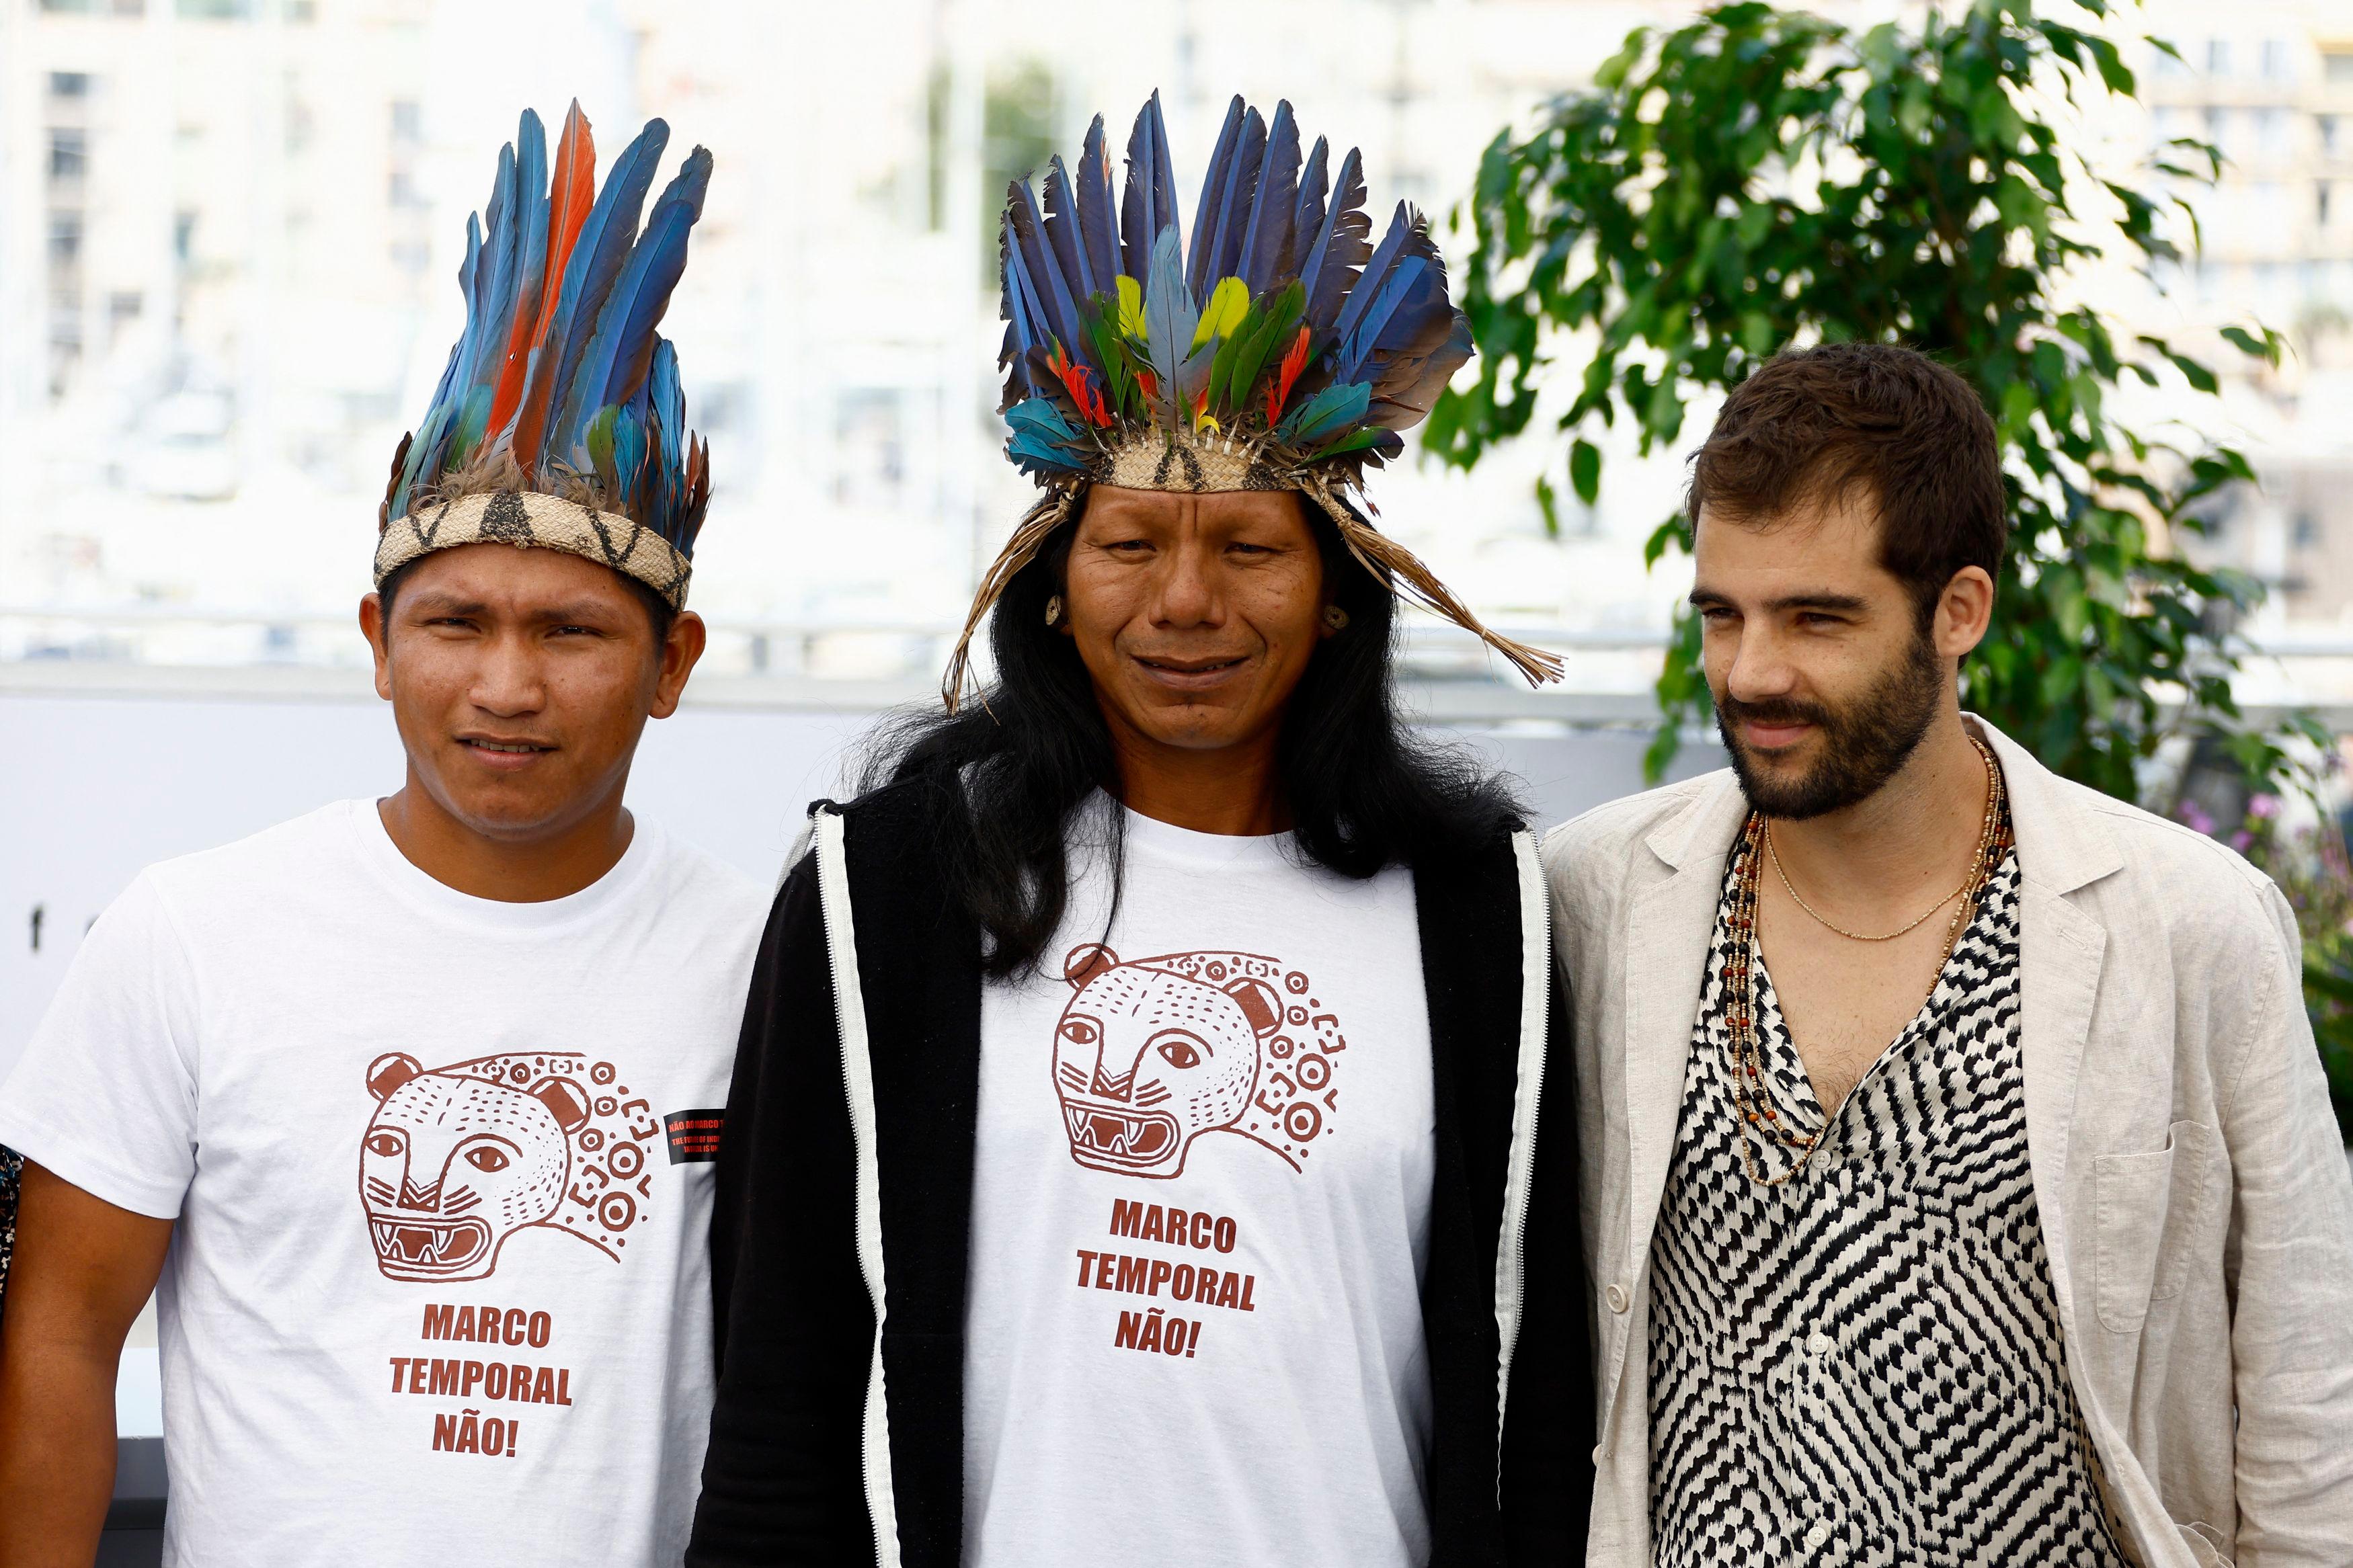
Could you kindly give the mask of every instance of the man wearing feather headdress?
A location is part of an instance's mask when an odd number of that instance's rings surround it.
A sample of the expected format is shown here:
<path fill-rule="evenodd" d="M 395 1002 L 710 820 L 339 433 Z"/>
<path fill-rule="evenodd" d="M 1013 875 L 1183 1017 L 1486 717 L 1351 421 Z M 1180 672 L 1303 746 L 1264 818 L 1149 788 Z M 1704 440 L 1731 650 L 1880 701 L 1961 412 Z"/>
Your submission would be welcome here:
<path fill-rule="evenodd" d="M 1487 631 L 1413 556 L 1370 528 L 1353 495 L 1469 352 L 1421 218 L 1404 205 L 1375 246 L 1356 153 L 1331 173 L 1323 142 L 1303 159 L 1292 109 L 1229 110 L 1186 247 L 1156 98 L 1137 119 L 1119 206 L 1098 119 L 1075 173 L 1052 163 L 1043 207 L 1017 183 L 1004 218 L 1008 454 L 1046 490 L 985 579 L 964 639 L 989 620 L 995 679 L 966 703 L 966 647 L 949 664 L 941 714 L 908 721 L 863 797 L 814 812 L 814 846 L 781 889 L 754 984 L 729 1106 L 713 1248 L 722 1373 L 690 1563 L 1057 1568 L 1224 1563 L 1357 1568 L 1581 1561 L 1592 1443 L 1567 1079 L 1547 1074 L 1555 1005 L 1542 886 L 1521 812 L 1500 782 L 1411 738 L 1391 697 L 1397 595 L 1407 594 L 1480 635 L 1533 679 L 1556 663 Z"/>
<path fill-rule="evenodd" d="M 229 847 L 150 867 L 95 925 L 0 1100 L 0 1137 L 28 1156 L 18 1263 L 0 1346 L 0 1563 L 88 1565 L 108 1507 L 115 1363 L 132 1318 L 157 1283 L 169 1501 L 164 1562 L 330 1565 L 675 1563 L 684 1546 L 711 1392 L 707 1237 L 720 1111 L 765 899 L 758 887 L 623 809 L 623 790 L 645 721 L 673 711 L 704 641 L 684 602 L 708 486 L 705 449 L 686 432 L 676 352 L 658 332 L 712 169 L 700 147 L 646 210 L 668 128 L 651 121 L 596 185 L 592 136 L 575 104 L 550 166 L 539 119 L 526 111 L 460 269 L 468 319 L 427 416 L 396 457 L 361 621 L 406 753 L 406 783 L 383 799 L 342 802 Z"/>

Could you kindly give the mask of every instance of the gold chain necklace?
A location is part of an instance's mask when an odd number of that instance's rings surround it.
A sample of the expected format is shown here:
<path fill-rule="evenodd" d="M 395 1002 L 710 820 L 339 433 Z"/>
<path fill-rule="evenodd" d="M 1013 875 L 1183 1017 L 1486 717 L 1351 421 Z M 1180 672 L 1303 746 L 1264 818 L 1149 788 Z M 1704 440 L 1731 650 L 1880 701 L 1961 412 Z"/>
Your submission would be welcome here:
<path fill-rule="evenodd" d="M 1895 940 L 1914 931 L 1957 898 L 1968 892 L 1978 872 L 1975 861 L 1962 884 L 1899 929 L 1882 935 L 1868 935 L 1852 931 L 1832 922 L 1804 900 L 1792 884 L 1772 842 L 1768 821 L 1763 830 L 1764 848 L 1782 886 L 1799 908 L 1825 928 L 1844 938 L 1862 942 L 1883 942 Z M 1981 831 L 1980 852 L 1994 818 L 1998 770 L 1984 743 L 1970 736 L 1985 767 L 1987 777 L 1985 816 Z"/>
<path fill-rule="evenodd" d="M 1736 853 L 1739 857 L 1726 922 L 1731 942 L 1724 979 L 1731 1016 L 1727 1041 L 1736 1125 L 1745 1172 L 1755 1185 L 1769 1188 L 1784 1185 L 1807 1168 L 1809 1158 L 1836 1123 L 1837 1112 L 1826 1112 L 1820 1128 L 1803 1135 L 1785 1126 L 1763 1083 L 1763 1051 L 1757 1037 L 1758 946 L 1757 921 L 1760 866 L 1769 848 L 1765 818 L 1753 811 L 1744 825 Z M 2012 842 L 2000 773 L 1984 746 L 1973 739 L 1989 768 L 1989 801 L 1977 854 L 1948 929 L 1931 995 L 1991 877 L 2009 853 Z M 1777 1139 L 1789 1149 L 1791 1163 L 1778 1177 L 1767 1178 L 1760 1171 L 1751 1140 L 1752 1130 L 1759 1139 Z"/>

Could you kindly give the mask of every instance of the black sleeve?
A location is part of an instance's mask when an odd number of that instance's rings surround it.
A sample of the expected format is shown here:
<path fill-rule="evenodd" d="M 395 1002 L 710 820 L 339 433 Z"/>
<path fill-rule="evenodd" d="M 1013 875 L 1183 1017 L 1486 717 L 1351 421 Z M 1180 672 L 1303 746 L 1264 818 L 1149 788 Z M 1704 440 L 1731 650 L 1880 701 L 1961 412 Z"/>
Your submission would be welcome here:
<path fill-rule="evenodd" d="M 813 855 L 792 870 L 774 906 L 754 972 L 718 1154 L 712 1250 L 717 1387 L 700 1500 L 685 1560 L 688 1568 L 816 1564 L 830 1568 L 873 1560 L 873 1536 L 861 1475 L 861 1429 L 875 1324 L 855 1245 L 856 1158 Z"/>
<path fill-rule="evenodd" d="M 1594 1480 L 1594 1408 L 1577 1192 L 1577 1131 L 1568 1009 L 1557 965 L 1552 967 L 1546 1073 L 1540 1090 L 1525 1230 L 1522 1311 L 1509 1384 L 1503 1442 L 1503 1500 L 1508 1563 L 1514 1568 L 1555 1568 L 1584 1563 Z"/>

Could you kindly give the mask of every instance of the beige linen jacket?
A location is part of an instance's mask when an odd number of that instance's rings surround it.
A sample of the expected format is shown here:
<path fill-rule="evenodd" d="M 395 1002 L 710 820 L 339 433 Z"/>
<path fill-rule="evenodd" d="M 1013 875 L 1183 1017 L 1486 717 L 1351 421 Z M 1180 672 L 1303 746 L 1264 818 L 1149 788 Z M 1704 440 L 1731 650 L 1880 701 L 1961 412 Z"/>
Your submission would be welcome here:
<path fill-rule="evenodd" d="M 2021 875 L 2021 1032 L 2031 1166 L 2071 1374 L 2115 1515 L 2147 1568 L 2347 1568 L 2353 1563 L 2353 1189 L 2301 998 L 2294 915 L 2274 885 L 2222 845 L 2055 776 L 1988 724 L 1969 720 L 1996 751 L 2010 789 Z M 1647 1316 L 1650 1252 L 1672 1148 L 1706 952 L 1727 858 L 1746 805 L 1727 771 L 1604 805 L 1553 831 L 1542 849 L 1574 1019 L 1584 1230 L 1594 1306 L 1599 1444 L 1589 1561 L 1599 1568 L 1650 1563 Z"/>

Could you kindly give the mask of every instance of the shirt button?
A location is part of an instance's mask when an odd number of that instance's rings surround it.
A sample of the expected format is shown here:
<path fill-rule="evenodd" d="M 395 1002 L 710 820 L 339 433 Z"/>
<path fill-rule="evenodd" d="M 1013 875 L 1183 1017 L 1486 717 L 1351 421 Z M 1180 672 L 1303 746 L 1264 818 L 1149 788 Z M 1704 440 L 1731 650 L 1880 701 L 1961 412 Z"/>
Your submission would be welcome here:
<path fill-rule="evenodd" d="M 1835 1163 L 1832 1155 L 1827 1152 L 1817 1152 L 1810 1156 L 1810 1163 L 1813 1171 L 1819 1173 L 1828 1172 Z"/>
<path fill-rule="evenodd" d="M 1831 1339 L 1824 1333 L 1815 1332 L 1808 1338 L 1806 1348 L 1809 1353 L 1817 1357 L 1828 1356 L 1835 1347 Z"/>
<path fill-rule="evenodd" d="M 1804 1539 L 1810 1548 L 1820 1548 L 1828 1542 L 1831 1532 L 1830 1525 L 1825 1521 L 1818 1521 L 1807 1530 Z"/>
<path fill-rule="evenodd" d="M 1612 1313 L 1623 1313 L 1628 1310 L 1630 1300 L 1628 1293 L 1621 1285 L 1612 1282 L 1605 1290 L 1605 1299 Z"/>

